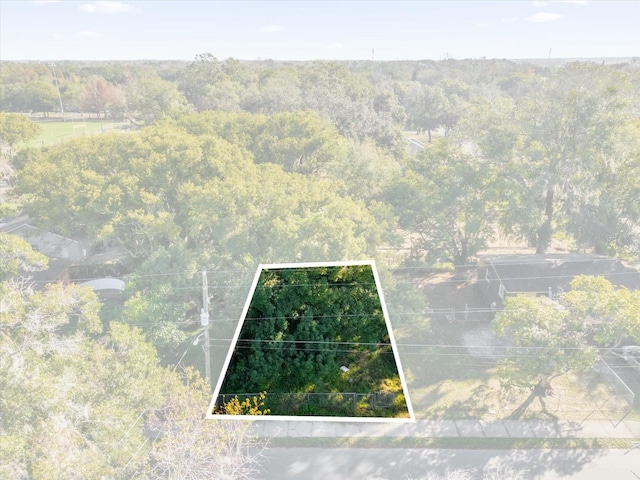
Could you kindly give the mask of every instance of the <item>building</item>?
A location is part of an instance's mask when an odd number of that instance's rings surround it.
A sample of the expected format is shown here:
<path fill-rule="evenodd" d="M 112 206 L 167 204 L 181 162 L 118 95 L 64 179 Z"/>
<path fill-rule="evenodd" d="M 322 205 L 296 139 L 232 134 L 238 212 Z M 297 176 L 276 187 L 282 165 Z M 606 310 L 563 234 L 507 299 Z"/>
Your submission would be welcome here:
<path fill-rule="evenodd" d="M 14 217 L 7 218 L 0 220 L 0 232 L 18 236 L 27 241 L 33 249 L 45 255 L 50 258 L 63 259 L 73 262 L 83 260 L 87 254 L 85 246 L 78 241 L 31 225 L 29 217 L 25 214 Z"/>
<path fill-rule="evenodd" d="M 485 300 L 500 306 L 505 297 L 521 294 L 539 296 L 544 295 L 553 298 L 570 289 L 570 283 L 577 276 L 582 275 L 603 276 L 613 284 L 631 289 L 640 289 L 640 273 L 636 270 L 624 266 L 619 260 L 595 254 L 539 254 L 525 255 L 512 255 L 490 256 L 481 258 L 478 268 L 478 286 L 484 290 Z"/>

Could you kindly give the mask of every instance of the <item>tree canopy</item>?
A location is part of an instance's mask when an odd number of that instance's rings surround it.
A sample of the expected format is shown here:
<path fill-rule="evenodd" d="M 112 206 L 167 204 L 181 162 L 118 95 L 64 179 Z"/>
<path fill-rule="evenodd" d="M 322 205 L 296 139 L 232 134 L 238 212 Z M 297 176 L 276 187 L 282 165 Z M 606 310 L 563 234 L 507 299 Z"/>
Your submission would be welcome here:
<path fill-rule="evenodd" d="M 551 379 L 570 371 L 582 371 L 590 369 L 599 357 L 599 347 L 611 348 L 619 345 L 624 338 L 631 338 L 640 342 L 640 291 L 614 287 L 609 281 L 602 277 L 578 276 L 571 282 L 571 291 L 561 294 L 556 301 L 546 297 L 534 297 L 521 295 L 505 299 L 504 310 L 498 313 L 493 323 L 494 331 L 498 336 L 505 336 L 514 344 L 502 365 L 505 378 L 519 385 L 548 385 Z"/>
<path fill-rule="evenodd" d="M 281 393 L 317 392 L 322 393 L 341 392 L 344 374 L 340 370 L 341 366 L 370 372 L 369 385 L 349 385 L 349 392 L 358 387 L 379 390 L 385 381 L 399 383 L 399 376 L 389 343 L 389 336 L 371 266 L 310 267 L 273 269 L 264 269 L 261 273 L 219 394 L 236 394 L 266 392 L 266 401 L 272 413 L 284 414 L 280 405 L 269 401 L 271 395 Z M 380 362 L 375 371 L 369 363 Z"/>

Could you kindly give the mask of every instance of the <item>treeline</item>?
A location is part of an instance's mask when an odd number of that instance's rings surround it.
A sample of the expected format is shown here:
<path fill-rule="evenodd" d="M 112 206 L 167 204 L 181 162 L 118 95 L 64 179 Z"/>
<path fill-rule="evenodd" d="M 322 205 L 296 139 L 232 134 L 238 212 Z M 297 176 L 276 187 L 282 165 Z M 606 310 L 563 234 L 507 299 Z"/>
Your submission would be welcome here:
<path fill-rule="evenodd" d="M 281 96 L 288 101 L 316 98 L 317 109 L 279 112 L 275 100 L 264 101 L 258 110 L 274 107 L 270 113 L 233 112 L 209 110 L 163 118 L 139 130 L 77 139 L 46 149 L 23 150 L 11 158 L 17 202 L 42 226 L 74 238 L 109 241 L 126 248 L 134 272 L 123 317 L 152 331 L 158 344 L 174 344 L 182 338 L 176 327 L 198 311 L 198 291 L 189 290 L 200 268 L 210 266 L 247 271 L 262 263 L 374 258 L 390 247 L 413 246 L 405 261 L 465 265 L 499 235 L 521 240 L 543 254 L 556 239 L 575 250 L 585 250 L 632 259 L 640 256 L 640 124 L 638 114 L 637 76 L 623 69 L 575 62 L 556 70 L 514 74 L 504 88 L 464 84 L 462 79 L 439 79 L 435 87 L 408 80 L 408 91 L 424 92 L 424 112 L 434 112 L 432 88 L 451 89 L 440 96 L 459 109 L 459 117 L 418 154 L 410 155 L 399 143 L 385 147 L 382 137 L 354 126 L 354 135 L 338 117 L 352 113 L 365 122 L 366 112 L 407 111 L 394 89 L 404 81 L 390 79 L 384 108 L 374 106 L 378 88 L 361 73 L 351 73 L 345 64 L 275 64 L 261 71 L 265 84 L 284 75 L 307 94 Z M 247 64 L 204 57 L 184 68 L 195 80 L 189 92 L 191 102 L 208 96 L 228 69 L 247 71 Z M 314 80 L 302 89 L 306 76 Z M 304 107 L 296 101 L 286 108 Z M 274 86 L 272 93 L 288 91 Z M 158 275 L 175 272 L 177 277 Z"/>

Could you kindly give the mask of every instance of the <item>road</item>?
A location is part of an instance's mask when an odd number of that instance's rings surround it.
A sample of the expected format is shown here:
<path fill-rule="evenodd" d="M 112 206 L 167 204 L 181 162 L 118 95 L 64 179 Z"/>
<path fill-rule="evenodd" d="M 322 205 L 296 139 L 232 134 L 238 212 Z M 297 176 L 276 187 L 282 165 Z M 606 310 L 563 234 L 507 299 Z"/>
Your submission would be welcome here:
<path fill-rule="evenodd" d="M 351 448 L 326 449 L 312 448 L 275 448 L 266 450 L 263 465 L 265 472 L 261 478 L 268 479 L 341 480 L 423 479 L 430 473 L 443 474 L 445 470 L 472 468 L 481 473 L 507 465 L 517 472 L 525 473 L 522 478 L 534 480 L 570 479 L 589 480 L 640 480 L 640 448 L 631 451 L 619 450 L 586 450 L 582 449 L 526 450 L 483 450 Z"/>

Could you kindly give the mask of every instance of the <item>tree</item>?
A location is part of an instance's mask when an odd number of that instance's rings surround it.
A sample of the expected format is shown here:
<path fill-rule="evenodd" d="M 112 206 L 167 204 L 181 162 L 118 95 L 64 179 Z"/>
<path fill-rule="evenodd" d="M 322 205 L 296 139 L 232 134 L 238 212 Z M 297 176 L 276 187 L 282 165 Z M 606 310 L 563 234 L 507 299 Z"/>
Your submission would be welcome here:
<path fill-rule="evenodd" d="M 159 77 L 146 76 L 139 79 L 133 80 L 127 88 L 126 92 L 127 102 L 127 117 L 134 123 L 142 123 L 147 125 L 166 117 L 175 117 L 187 113 L 188 109 L 187 102 L 183 94 L 179 91 L 174 83 L 164 80 Z"/>
<path fill-rule="evenodd" d="M 98 119 L 102 113 L 105 117 L 109 114 L 115 116 L 123 110 L 125 103 L 125 99 L 124 94 L 121 89 L 103 79 L 103 78 L 94 76 L 89 79 L 85 88 L 83 103 L 83 110 L 97 114 L 96 115 Z"/>
<path fill-rule="evenodd" d="M 195 59 L 183 72 L 179 87 L 184 94 L 187 100 L 194 106 L 197 111 L 202 111 L 207 109 L 206 100 L 206 95 L 210 86 L 220 81 L 223 77 L 222 67 L 218 59 L 209 53 L 195 55 Z"/>
<path fill-rule="evenodd" d="M 184 233 L 190 244 L 202 251 L 207 251 L 208 264 L 225 265 L 237 267 L 253 265 L 257 262 L 265 263 L 351 259 L 373 254 L 383 235 L 382 227 L 363 203 L 338 194 L 332 181 L 282 171 L 281 166 L 265 164 L 237 170 L 231 169 L 225 174 L 202 183 L 185 185 L 180 192 L 180 209 L 178 221 L 185 226 Z"/>
<path fill-rule="evenodd" d="M 579 179 L 581 189 L 566 198 L 567 215 L 566 226 L 567 232 L 573 236 L 577 247 L 581 249 L 592 248 L 595 253 L 607 255 L 616 255 L 631 258 L 640 257 L 640 190 L 637 180 L 640 176 L 640 122 L 635 121 L 619 127 L 618 138 L 607 153 L 597 162 L 596 166 L 583 173 Z"/>
<path fill-rule="evenodd" d="M 47 117 L 49 112 L 54 111 L 58 105 L 58 97 L 56 88 L 49 79 L 41 79 L 37 78 L 32 81 L 24 83 L 17 83 L 7 86 L 7 91 L 3 91 L 3 110 L 7 110 L 17 112 L 42 112 Z"/>
<path fill-rule="evenodd" d="M 0 232 L 0 282 L 22 274 L 45 269 L 48 263 L 47 257 L 33 250 L 27 241 L 18 236 Z"/>
<path fill-rule="evenodd" d="M 93 137 L 76 139 L 60 146 L 52 147 L 45 152 L 31 151 L 22 161 L 16 188 L 18 192 L 25 195 L 26 206 L 41 223 L 67 235 L 95 240 L 114 240 L 127 249 L 133 258 L 143 258 L 162 246 L 167 247 L 181 236 L 181 225 L 176 222 L 179 189 L 186 184 L 201 184 L 223 172 L 237 170 L 250 163 L 250 153 L 217 137 L 198 137 L 167 125 L 156 125 L 137 134 L 113 133 Z"/>
<path fill-rule="evenodd" d="M 448 136 L 460 117 L 469 99 L 469 86 L 460 80 L 452 79 L 445 79 L 434 85 L 422 83 L 416 81 L 408 82 L 394 82 L 394 89 L 398 92 L 401 104 L 407 115 L 407 126 L 420 132 L 426 131 L 428 135 L 428 142 L 432 143 L 432 131 L 444 127 L 444 136 Z"/>
<path fill-rule="evenodd" d="M 605 348 L 614 348 L 620 345 L 623 340 L 631 338 L 640 343 L 640 290 L 632 290 L 622 287 L 617 288 L 609 281 L 603 277 L 579 276 L 571 282 L 571 290 L 563 295 L 561 301 L 569 307 L 573 314 L 582 319 L 597 343 Z"/>
<path fill-rule="evenodd" d="M 256 163 L 274 163 L 282 166 L 285 171 L 296 171 L 302 173 L 317 173 L 323 170 L 324 165 L 335 159 L 344 156 L 345 146 L 342 138 L 334 126 L 320 118 L 318 114 L 311 112 L 287 112 L 274 115 L 268 118 L 261 133 L 255 138 L 251 150 L 254 152 Z"/>
<path fill-rule="evenodd" d="M 281 68 L 275 69 L 271 69 L 261 72 L 257 86 L 244 96 L 242 102 L 242 106 L 244 110 L 254 113 L 259 113 L 272 114 L 276 113 L 297 111 L 302 109 L 302 105 L 299 74 L 297 70 L 293 68 Z"/>
<path fill-rule="evenodd" d="M 346 153 L 341 156 L 335 156 L 320 168 L 319 176 L 330 174 L 336 182 L 341 184 L 340 190 L 354 199 L 360 199 L 366 202 L 370 206 L 372 200 L 382 198 L 384 191 L 401 177 L 402 166 L 387 149 L 378 147 L 373 140 L 358 141 L 350 140 L 346 145 Z"/>
<path fill-rule="evenodd" d="M 499 336 L 505 336 L 513 342 L 513 347 L 507 354 L 507 358 L 501 362 L 501 374 L 510 383 L 534 388 L 531 397 L 517 412 L 522 413 L 530 401 L 537 397 L 543 402 L 543 398 L 552 391 L 551 381 L 556 377 L 572 371 L 588 371 L 599 357 L 597 345 L 612 348 L 619 344 L 622 338 L 630 336 L 640 342 L 640 291 L 630 291 L 625 288 L 616 289 L 603 277 L 578 276 L 572 282 L 570 291 L 561 295 L 558 300 L 542 297 L 519 296 L 506 298 L 503 310 L 496 315 L 493 324 L 494 332 Z"/>
<path fill-rule="evenodd" d="M 211 399 L 211 394 L 208 384 L 188 369 L 184 375 L 188 387 L 182 388 L 168 400 L 162 410 L 157 411 L 156 417 L 149 423 L 153 431 L 157 431 L 157 440 L 149 451 L 149 466 L 143 477 L 150 480 L 159 480 L 169 478 L 188 478 L 199 479 L 214 478 L 224 480 L 247 479 L 254 478 L 260 472 L 260 462 L 266 442 L 257 438 L 253 431 L 253 425 L 248 422 L 237 421 L 205 420 L 204 405 L 208 405 Z"/>
<path fill-rule="evenodd" d="M 41 127 L 21 114 L 0 112 L 0 142 L 4 145 L 8 146 L 11 157 L 11 152 L 19 143 L 27 143 L 36 137 L 42 131 Z"/>
<path fill-rule="evenodd" d="M 489 121 L 492 130 L 480 133 L 475 142 L 483 151 L 485 155 L 500 167 L 505 181 L 501 188 L 508 200 L 501 223 L 506 232 L 525 239 L 540 253 L 544 253 L 550 245 L 554 232 L 565 228 L 567 219 L 583 200 L 589 198 L 588 191 L 595 188 L 600 192 L 604 185 L 601 180 L 582 182 L 586 178 L 599 178 L 615 160 L 611 156 L 611 152 L 618 150 L 617 145 L 622 139 L 620 132 L 625 130 L 632 118 L 632 96 L 627 75 L 601 66 L 574 63 L 554 71 L 546 78 L 540 78 L 524 97 L 517 99 L 511 112 L 504 112 L 504 102 L 500 102 L 501 111 Z M 475 118 L 469 117 L 469 122 L 478 122 Z"/>
<path fill-rule="evenodd" d="M 494 193 L 495 170 L 480 157 L 466 153 L 442 139 L 429 146 L 410 163 L 401 180 L 387 190 L 386 199 L 394 206 L 401 228 L 418 235 L 414 245 L 420 255 L 424 254 L 429 261 L 451 261 L 456 265 L 465 265 L 469 258 L 485 247 L 487 242 L 493 235 L 498 203 Z"/>
<path fill-rule="evenodd" d="M 128 283 L 125 291 L 126 297 L 122 314 L 122 322 L 134 325 L 141 325 L 149 341 L 155 345 L 163 356 L 186 340 L 186 334 L 181 328 L 194 316 L 199 319 L 199 292 L 196 290 L 189 294 L 196 280 L 197 269 L 193 253 L 187 249 L 184 243 L 177 243 L 167 248 L 161 247 L 150 255 L 128 278 Z"/>
<path fill-rule="evenodd" d="M 178 478 L 245 478 L 256 471 L 263 443 L 256 439 L 249 424 L 211 422 L 204 419 L 211 394 L 207 384 L 190 371 L 183 376 L 160 366 L 154 347 L 146 343 L 140 330 L 113 321 L 105 333 L 97 315 L 100 305 L 90 288 L 73 285 L 52 284 L 42 291 L 33 292 L 12 281 L 2 281 L 0 285 L 0 386 L 2 393 L 0 409 L 0 477 L 21 479 L 82 478 L 166 478 L 167 473 Z"/>

